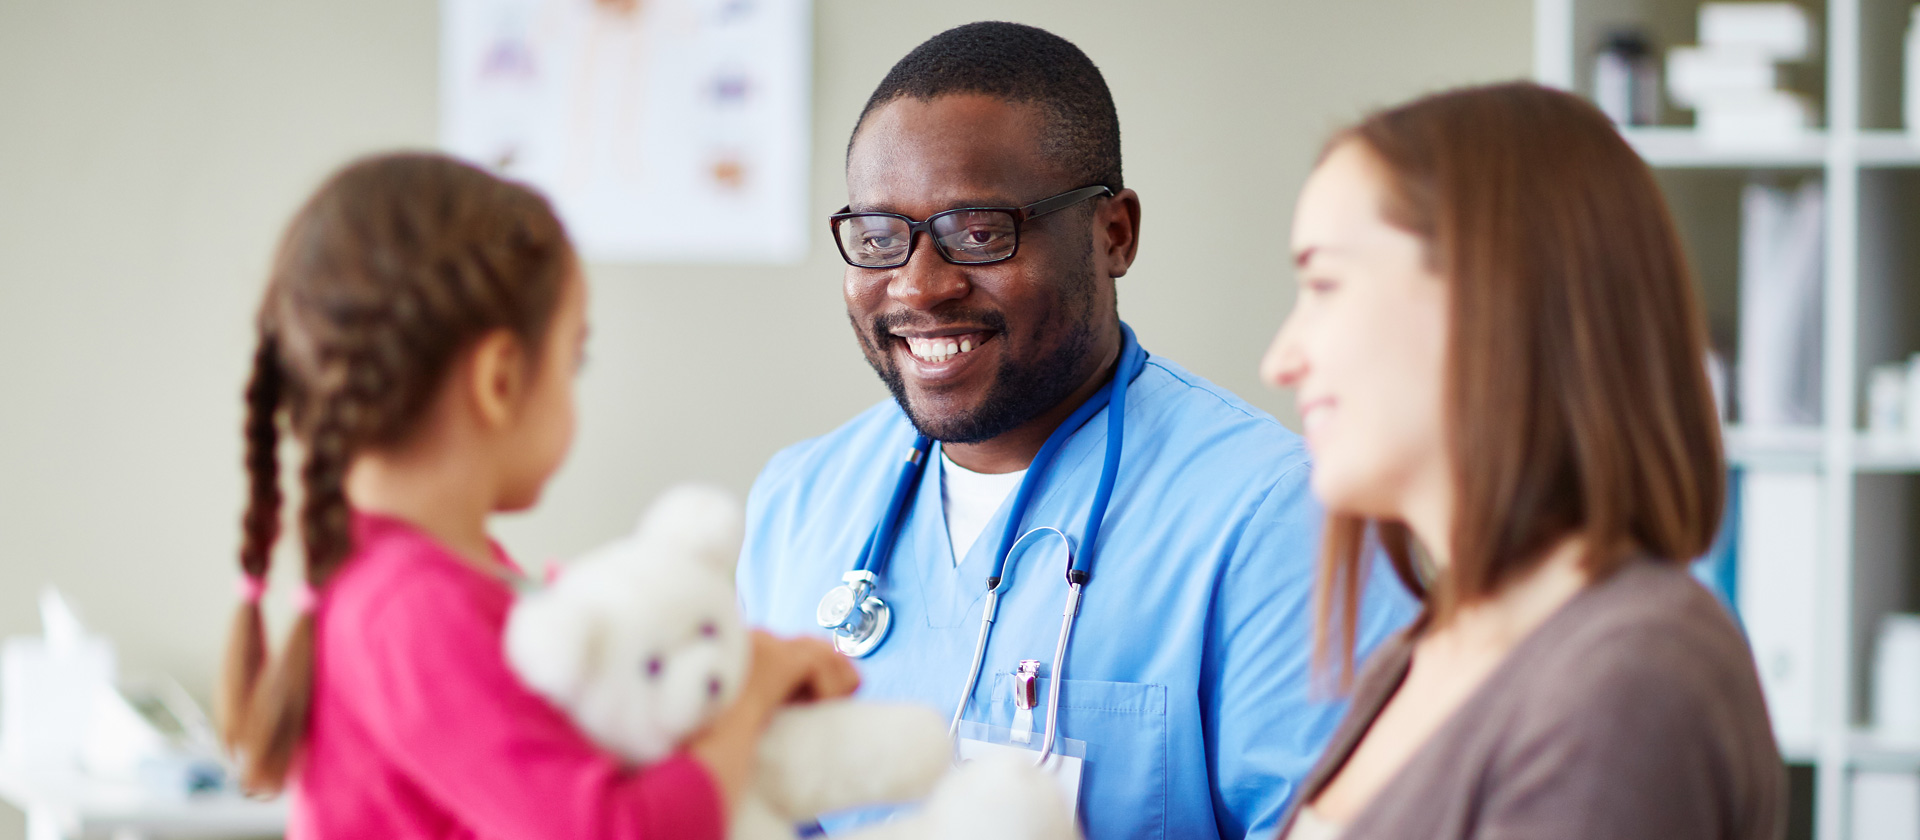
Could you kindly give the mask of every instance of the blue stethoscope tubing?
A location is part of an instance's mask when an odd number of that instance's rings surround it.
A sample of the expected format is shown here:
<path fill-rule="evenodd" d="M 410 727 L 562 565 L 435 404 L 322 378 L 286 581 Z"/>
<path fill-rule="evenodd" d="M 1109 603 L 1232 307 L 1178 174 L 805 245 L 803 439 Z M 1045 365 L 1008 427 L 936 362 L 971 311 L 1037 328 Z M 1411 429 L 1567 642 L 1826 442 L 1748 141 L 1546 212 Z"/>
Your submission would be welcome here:
<path fill-rule="evenodd" d="M 1051 533 L 1066 543 L 1068 555 L 1066 578 L 1069 590 L 1054 659 L 1045 738 L 1038 762 L 1044 764 L 1053 751 L 1057 733 L 1057 712 L 1071 630 L 1090 574 L 1099 532 L 1116 483 L 1124 437 L 1126 396 L 1130 383 L 1144 368 L 1147 357 L 1130 328 L 1122 324 L 1122 348 L 1113 378 L 1073 412 L 1049 437 L 1031 462 L 1014 498 L 987 583 L 988 591 L 974 657 L 950 727 L 950 734 L 956 734 L 969 698 L 975 688 L 1013 550 L 1029 536 Z M 834 588 L 822 602 L 818 618 L 821 626 L 834 630 L 842 650 L 856 656 L 868 655 L 881 643 L 891 623 L 890 610 L 873 592 L 893 553 L 900 521 L 924 473 L 932 442 L 927 436 L 918 436 L 908 453 L 883 516 L 842 586 Z M 1040 527 L 1022 534 L 1023 517 L 1046 471 L 1065 442 L 1101 410 L 1110 407 L 1103 467 L 1086 523 L 1084 543 L 1076 553 L 1071 539 L 1055 527 Z M 858 639 L 852 635 L 855 621 L 863 621 Z"/>
<path fill-rule="evenodd" d="M 1122 324 L 1123 345 L 1114 378 L 1088 399 L 1053 432 L 1030 463 L 1027 475 L 1018 488 L 999 546 L 994 569 L 987 581 L 989 590 L 998 589 L 1011 548 L 1020 537 L 1023 514 L 1044 473 L 1062 445 L 1096 413 L 1110 404 L 1122 407 L 1109 413 L 1107 446 L 1101 474 L 1085 529 L 1086 543 L 1069 572 L 1069 580 L 1084 585 L 1090 577 L 1094 545 L 1116 481 L 1125 426 L 1124 400 L 1130 382 L 1144 367 L 1147 354 L 1141 349 L 1129 326 Z M 885 514 L 863 549 L 854 570 L 878 576 L 883 573 L 897 543 L 897 526 L 922 477 L 933 440 L 923 435 L 917 436 L 895 483 Z"/>
<path fill-rule="evenodd" d="M 1090 572 L 1099 532 L 1115 486 L 1124 438 L 1126 394 L 1131 381 L 1144 367 L 1146 356 L 1129 328 L 1122 324 L 1123 346 L 1114 379 L 1065 421 L 1037 453 L 1015 497 L 993 574 L 988 580 L 988 591 L 974 654 L 950 724 L 949 737 L 956 737 L 966 708 L 977 683 L 1005 579 L 1005 569 L 1020 541 L 1035 534 L 1053 534 L 1066 544 L 1069 562 L 1067 571 L 1068 595 L 1056 644 L 1053 672 L 1049 692 L 1045 734 L 1036 765 L 1044 765 L 1054 752 L 1058 729 L 1058 710 L 1072 628 Z M 1077 555 L 1071 539 L 1057 528 L 1043 527 L 1020 535 L 1020 520 L 1037 483 L 1034 478 L 1048 466 L 1062 444 L 1100 408 L 1111 404 L 1102 469 L 1086 524 L 1084 542 Z"/>

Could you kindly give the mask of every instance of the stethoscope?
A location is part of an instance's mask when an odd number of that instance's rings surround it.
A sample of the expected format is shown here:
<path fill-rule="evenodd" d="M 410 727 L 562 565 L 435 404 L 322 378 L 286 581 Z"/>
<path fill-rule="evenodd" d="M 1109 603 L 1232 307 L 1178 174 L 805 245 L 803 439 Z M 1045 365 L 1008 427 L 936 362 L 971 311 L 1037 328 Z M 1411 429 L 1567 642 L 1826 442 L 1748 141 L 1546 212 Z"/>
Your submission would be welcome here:
<path fill-rule="evenodd" d="M 963 712 L 975 688 L 997 610 L 1009 558 L 1019 543 L 1036 534 L 1054 534 L 1066 544 L 1068 594 L 1056 647 L 1054 671 L 1049 693 L 1047 725 L 1040 761 L 1044 763 L 1053 750 L 1057 729 L 1057 714 L 1069 638 L 1089 575 L 1098 535 L 1115 484 L 1123 439 L 1126 393 L 1130 383 L 1144 367 L 1147 357 L 1128 326 L 1121 324 L 1123 343 L 1114 378 L 1074 411 L 1049 437 L 1035 456 L 1014 497 L 990 575 L 980 631 L 968 677 L 950 726 L 950 735 L 957 732 Z M 898 524 L 924 474 L 932 440 L 918 435 L 907 455 L 885 512 L 852 570 L 820 600 L 815 617 L 819 626 L 832 631 L 835 647 L 848 656 L 867 657 L 885 640 L 891 625 L 891 607 L 874 592 L 897 541 Z M 1057 528 L 1043 527 L 1021 534 L 1022 519 L 1043 474 L 1063 444 L 1096 413 L 1109 406 L 1106 453 L 1084 533 L 1085 543 L 1076 557 L 1072 540 Z"/>

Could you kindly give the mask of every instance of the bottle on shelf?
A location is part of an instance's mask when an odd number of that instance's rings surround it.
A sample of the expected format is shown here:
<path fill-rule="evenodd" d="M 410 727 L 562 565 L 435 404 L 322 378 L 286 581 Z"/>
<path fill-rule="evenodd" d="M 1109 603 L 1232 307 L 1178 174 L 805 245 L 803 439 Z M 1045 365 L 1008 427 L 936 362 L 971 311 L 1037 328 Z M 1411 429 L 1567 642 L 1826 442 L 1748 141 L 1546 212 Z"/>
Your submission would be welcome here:
<path fill-rule="evenodd" d="M 1623 126 L 1641 126 L 1658 123 L 1660 104 L 1660 87 L 1658 65 L 1647 34 L 1639 28 L 1615 29 L 1608 34 L 1597 54 L 1594 72 L 1595 103 L 1617 124 Z"/>
<path fill-rule="evenodd" d="M 1867 392 L 1867 425 L 1869 438 L 1875 445 L 1884 447 L 1898 445 L 1904 441 L 1906 432 L 1905 401 L 1908 390 L 1909 366 L 1905 361 L 1875 365 L 1869 372 Z"/>

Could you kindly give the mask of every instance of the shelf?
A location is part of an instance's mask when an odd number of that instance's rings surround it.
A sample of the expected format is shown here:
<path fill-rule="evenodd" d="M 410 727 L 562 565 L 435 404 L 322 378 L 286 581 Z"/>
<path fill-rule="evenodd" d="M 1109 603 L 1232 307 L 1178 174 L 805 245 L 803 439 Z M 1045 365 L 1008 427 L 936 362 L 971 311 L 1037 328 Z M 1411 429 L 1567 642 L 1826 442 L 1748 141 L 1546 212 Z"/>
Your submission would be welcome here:
<path fill-rule="evenodd" d="M 1710 146 L 1690 127 L 1624 127 L 1621 133 L 1651 167 L 1677 169 L 1815 169 L 1824 167 L 1829 140 L 1824 131 L 1811 130 L 1799 137 L 1778 145 L 1724 148 Z M 1855 149 L 1859 165 L 1865 168 L 1920 168 L 1920 143 L 1909 132 L 1898 130 L 1869 130 L 1858 133 Z"/>
<path fill-rule="evenodd" d="M 1862 0 L 1833 0 L 1806 5 L 1817 42 L 1794 79 L 1818 89 L 1822 125 L 1771 144 L 1710 145 L 1692 125 L 1623 127 L 1621 136 L 1660 175 L 1676 214 L 1695 224 L 1691 234 L 1710 251 L 1693 269 L 1712 274 L 1702 289 L 1737 314 L 1740 286 L 1738 244 L 1743 217 L 1742 190 L 1750 182 L 1783 186 L 1812 177 L 1824 187 L 1819 365 L 1824 386 L 1818 396 L 1827 424 L 1780 431 L 1725 426 L 1722 436 L 1728 464 L 1751 471 L 1781 471 L 1813 476 L 1818 495 L 1805 515 L 1818 561 L 1808 573 L 1807 615 L 1794 615 L 1795 629 L 1810 629 L 1814 710 L 1806 728 L 1821 734 L 1777 745 L 1788 763 L 1812 768 L 1812 789 L 1804 804 L 1816 840 L 1859 840 L 1850 817 L 1853 773 L 1877 771 L 1920 774 L 1920 741 L 1892 742 L 1852 723 L 1847 712 L 1859 704 L 1868 646 L 1861 619 L 1888 608 L 1911 609 L 1911 517 L 1905 500 L 1857 478 L 1877 473 L 1920 476 L 1920 438 L 1877 439 L 1854 427 L 1863 399 L 1861 365 L 1910 347 L 1912 335 L 1890 306 L 1907 306 L 1914 261 L 1902 236 L 1920 197 L 1906 171 L 1920 172 L 1920 129 L 1855 129 L 1863 123 L 1888 127 L 1902 86 L 1896 74 L 1907 9 Z M 1627 22 L 1644 28 L 1655 41 L 1679 44 L 1699 34 L 1689 20 L 1699 3 L 1678 4 L 1535 0 L 1533 17 L 1536 78 L 1560 88 L 1590 93 L 1594 47 L 1610 29 Z M 1901 296 L 1885 296 L 1885 283 L 1901 283 Z"/>
<path fill-rule="evenodd" d="M 1885 168 L 1920 167 L 1920 142 L 1916 142 L 1914 136 L 1906 131 L 1887 130 L 1861 131 L 1857 148 L 1859 161 L 1863 167 Z"/>
<path fill-rule="evenodd" d="M 1850 731 L 1847 744 L 1846 763 L 1851 769 L 1886 772 L 1920 772 L 1920 742 L 1884 741 L 1868 730 L 1856 728 Z M 1788 741 L 1777 744 L 1782 760 L 1789 765 L 1813 765 L 1818 763 L 1819 758 L 1817 745 L 1813 743 Z"/>
<path fill-rule="evenodd" d="M 1723 427 L 1723 439 L 1728 463 L 1750 469 L 1793 471 L 1813 471 L 1819 469 L 1823 461 L 1823 432 L 1818 428 L 1778 429 L 1751 429 L 1739 426 Z"/>
<path fill-rule="evenodd" d="M 1900 772 L 1920 772 L 1920 742 L 1891 742 L 1882 740 L 1866 730 L 1855 730 L 1849 743 L 1850 767 L 1862 770 Z"/>
<path fill-rule="evenodd" d="M 1811 742 L 1782 741 L 1776 745 L 1783 762 L 1790 765 L 1815 765 L 1818 760 L 1818 752 L 1817 745 Z"/>
<path fill-rule="evenodd" d="M 1806 428 L 1775 430 L 1757 430 L 1730 425 L 1722 430 L 1728 463 L 1750 469 L 1789 471 L 1818 471 L 1825 462 L 1823 432 L 1818 428 Z M 1864 432 L 1854 432 L 1853 471 L 1857 473 L 1920 473 L 1920 446 L 1903 438 L 1889 440 L 1873 437 Z"/>
<path fill-rule="evenodd" d="M 1656 168 L 1737 169 L 1753 168 L 1816 169 L 1824 166 L 1827 149 L 1826 135 L 1823 131 L 1810 130 L 1779 145 L 1728 148 L 1710 147 L 1692 127 L 1623 127 L 1622 134 L 1649 165 Z M 1920 165 L 1920 155 L 1916 155 L 1916 165 Z"/>
<path fill-rule="evenodd" d="M 29 825 L 42 824 L 66 829 L 55 836 L 186 836 L 220 838 L 278 836 L 286 830 L 289 806 L 286 799 L 254 800 L 232 791 L 185 796 L 162 796 L 136 784 L 104 781 L 69 773 L 30 772 L 0 766 L 0 799 L 27 813 Z M 29 831 L 29 836 L 48 836 Z"/>
<path fill-rule="evenodd" d="M 1891 473 L 1920 472 L 1920 447 L 1905 439 L 1884 440 L 1861 433 L 1856 436 L 1855 451 L 1855 471 L 1870 473 Z"/>

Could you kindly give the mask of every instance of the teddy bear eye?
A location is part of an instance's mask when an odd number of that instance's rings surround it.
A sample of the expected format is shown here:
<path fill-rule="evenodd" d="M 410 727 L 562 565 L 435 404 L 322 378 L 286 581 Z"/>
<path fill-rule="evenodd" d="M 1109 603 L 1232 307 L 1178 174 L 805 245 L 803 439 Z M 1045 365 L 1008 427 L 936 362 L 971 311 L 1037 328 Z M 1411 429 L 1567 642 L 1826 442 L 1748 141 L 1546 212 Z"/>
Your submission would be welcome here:
<path fill-rule="evenodd" d="M 716 637 L 718 633 L 717 626 L 714 622 L 709 621 L 702 624 L 699 629 L 700 636 L 707 638 L 712 638 Z"/>
<path fill-rule="evenodd" d="M 662 671 L 663 665 L 662 660 L 656 656 L 646 660 L 644 667 L 645 672 L 648 677 L 658 677 Z"/>

